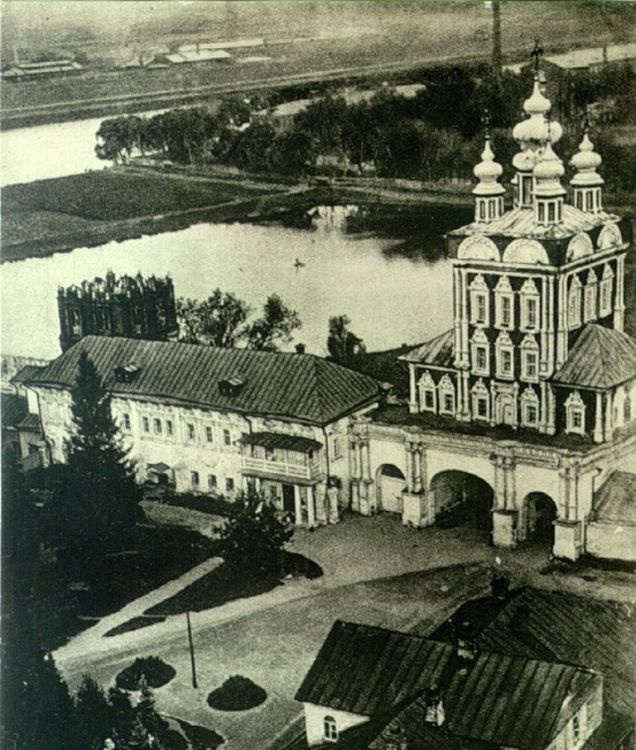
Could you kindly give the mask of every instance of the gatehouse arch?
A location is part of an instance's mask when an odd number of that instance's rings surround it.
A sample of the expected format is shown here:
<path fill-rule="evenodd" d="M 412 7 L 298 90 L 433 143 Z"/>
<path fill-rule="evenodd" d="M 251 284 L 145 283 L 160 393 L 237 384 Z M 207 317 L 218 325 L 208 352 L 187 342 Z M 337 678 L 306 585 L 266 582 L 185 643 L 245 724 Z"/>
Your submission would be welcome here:
<path fill-rule="evenodd" d="M 543 492 L 528 492 L 522 503 L 518 529 L 518 537 L 519 541 L 544 543 L 551 548 L 554 544 L 554 523 L 557 519 L 558 515 L 557 505 L 551 496 Z"/>
<path fill-rule="evenodd" d="M 376 506 L 378 511 L 397 513 L 401 513 L 403 509 L 402 493 L 406 488 L 406 478 L 402 471 L 395 465 L 390 463 L 385 463 L 378 467 L 375 478 L 376 496 Z"/>
<path fill-rule="evenodd" d="M 466 526 L 490 533 L 492 532 L 492 513 L 494 505 L 494 491 L 492 486 L 479 476 L 462 470 L 452 469 L 438 472 L 431 478 L 429 488 L 431 508 L 435 524 L 443 527 Z"/>

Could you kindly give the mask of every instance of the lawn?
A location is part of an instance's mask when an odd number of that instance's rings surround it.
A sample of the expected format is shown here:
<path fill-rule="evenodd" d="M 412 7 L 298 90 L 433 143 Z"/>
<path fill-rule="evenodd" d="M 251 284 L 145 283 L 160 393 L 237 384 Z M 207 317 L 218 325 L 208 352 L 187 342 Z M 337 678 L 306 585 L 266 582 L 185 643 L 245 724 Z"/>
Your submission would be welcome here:
<path fill-rule="evenodd" d="M 11 217 L 23 212 L 49 212 L 96 221 L 124 220 L 144 216 L 200 208 L 249 197 L 258 191 L 238 184 L 213 181 L 193 181 L 156 174 L 130 174 L 117 171 L 106 170 L 10 186 L 2 190 L 2 218 Z"/>

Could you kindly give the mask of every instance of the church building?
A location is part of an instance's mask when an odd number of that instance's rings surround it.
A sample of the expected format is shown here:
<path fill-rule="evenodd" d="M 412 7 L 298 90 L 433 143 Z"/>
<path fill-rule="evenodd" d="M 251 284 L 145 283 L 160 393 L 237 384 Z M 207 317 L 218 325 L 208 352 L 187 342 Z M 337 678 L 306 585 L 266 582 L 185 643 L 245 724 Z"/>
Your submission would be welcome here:
<path fill-rule="evenodd" d="M 625 260 L 631 241 L 631 224 L 603 207 L 603 179 L 597 170 L 602 163 L 586 128 L 577 152 L 571 156 L 569 192 L 564 185 L 566 168 L 555 150 L 563 132 L 560 123 L 550 119 L 550 107 L 537 63 L 532 93 L 524 104 L 526 116 L 511 132 L 519 148 L 513 160 L 512 207 L 506 211 L 506 190 L 500 181 L 503 171 L 494 154 L 487 131 L 481 160 L 475 168 L 474 221 L 447 234 L 447 251 L 453 265 L 453 322 L 447 331 L 401 356 L 409 371 L 410 393 L 407 414 L 379 412 L 370 422 L 354 429 L 354 504 L 363 514 L 386 510 L 401 513 L 405 524 L 431 525 L 447 507 L 481 493 L 492 521 L 493 543 L 510 547 L 531 538 L 548 517 L 556 555 L 575 558 L 584 550 L 612 556 L 636 555 L 636 513 L 623 518 L 620 535 L 598 541 L 592 525 L 594 495 L 616 470 L 628 469 L 636 457 L 633 428 L 636 411 L 636 340 L 624 332 L 625 304 Z M 455 492 L 434 487 L 436 475 L 460 472 L 475 477 L 483 487 L 455 481 Z"/>

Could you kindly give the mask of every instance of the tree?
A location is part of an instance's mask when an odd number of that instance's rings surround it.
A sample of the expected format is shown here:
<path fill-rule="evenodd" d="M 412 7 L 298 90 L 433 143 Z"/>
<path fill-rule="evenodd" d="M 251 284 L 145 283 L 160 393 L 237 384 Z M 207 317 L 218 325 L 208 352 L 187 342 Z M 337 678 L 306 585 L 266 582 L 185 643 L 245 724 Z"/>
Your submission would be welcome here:
<path fill-rule="evenodd" d="M 177 301 L 177 312 L 181 332 L 180 339 L 187 343 L 206 344 L 219 347 L 232 348 L 244 334 L 243 328 L 249 313 L 249 308 L 246 303 L 231 293 L 225 293 L 217 288 L 208 299 L 201 302 L 187 298 L 182 298 Z"/>
<path fill-rule="evenodd" d="M 279 342 L 289 343 L 292 339 L 292 332 L 301 326 L 301 322 L 296 311 L 287 307 L 278 295 L 274 294 L 268 297 L 264 306 L 263 316 L 249 326 L 246 333 L 248 347 L 256 350 L 277 351 Z"/>
<path fill-rule="evenodd" d="M 340 315 L 329 318 L 329 332 L 327 342 L 327 348 L 332 359 L 341 364 L 350 364 L 358 356 L 366 351 L 363 340 L 349 330 L 350 319 L 345 315 Z"/>
<path fill-rule="evenodd" d="M 313 135 L 299 127 L 293 127 L 289 130 L 286 130 L 276 136 L 271 149 L 271 162 L 274 169 L 278 172 L 288 175 L 299 175 L 308 174 L 314 171 L 318 154 L 317 143 Z"/>
<path fill-rule="evenodd" d="M 281 518 L 279 512 L 259 494 L 251 489 L 246 493 L 241 493 L 230 507 L 227 520 L 218 533 L 219 537 L 219 552 L 228 567 L 235 573 L 257 578 L 282 572 L 282 560 L 284 547 L 293 538 L 293 528 Z"/>
<path fill-rule="evenodd" d="M 136 522 L 140 492 L 135 480 L 134 465 L 128 457 L 128 451 L 123 447 L 120 434 L 111 412 L 111 400 L 101 381 L 94 365 L 86 353 L 80 355 L 76 383 L 71 393 L 72 399 L 71 405 L 73 432 L 65 443 L 68 472 L 68 481 L 61 492 L 59 518 L 62 530 L 72 547 L 107 548 L 120 548 L 126 541 Z"/>
<path fill-rule="evenodd" d="M 106 739 L 113 734 L 113 708 L 109 703 L 102 689 L 90 675 L 85 674 L 75 696 L 75 723 L 81 745 L 88 750 L 102 750 Z"/>

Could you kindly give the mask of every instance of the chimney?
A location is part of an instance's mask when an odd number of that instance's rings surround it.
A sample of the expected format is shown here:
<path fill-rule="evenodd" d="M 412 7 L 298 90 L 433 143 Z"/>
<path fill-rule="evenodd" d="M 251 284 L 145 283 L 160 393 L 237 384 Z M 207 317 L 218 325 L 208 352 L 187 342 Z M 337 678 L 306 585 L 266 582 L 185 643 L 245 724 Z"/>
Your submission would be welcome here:
<path fill-rule="evenodd" d="M 457 657 L 464 661 L 472 661 L 476 658 L 477 652 L 476 637 L 475 628 L 471 622 L 467 621 L 463 621 L 454 625 L 454 637 L 456 653 Z"/>
<path fill-rule="evenodd" d="M 424 719 L 425 723 L 437 726 L 442 726 L 445 721 L 445 714 L 441 692 L 437 685 L 432 685 L 427 690 L 425 696 L 425 715 Z"/>
<path fill-rule="evenodd" d="M 508 598 L 510 582 L 507 577 L 496 572 L 491 579 L 491 597 L 499 601 L 504 601 Z"/>
<path fill-rule="evenodd" d="M 297 343 L 295 346 L 295 350 L 297 354 L 305 354 L 306 352 L 306 347 L 304 343 Z"/>

